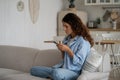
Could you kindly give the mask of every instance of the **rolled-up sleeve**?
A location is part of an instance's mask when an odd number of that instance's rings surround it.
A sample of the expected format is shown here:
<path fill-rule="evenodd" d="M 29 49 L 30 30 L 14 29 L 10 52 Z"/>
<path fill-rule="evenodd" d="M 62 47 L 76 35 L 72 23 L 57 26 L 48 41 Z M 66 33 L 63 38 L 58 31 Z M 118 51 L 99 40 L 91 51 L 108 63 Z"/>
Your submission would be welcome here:
<path fill-rule="evenodd" d="M 88 49 L 86 45 L 84 44 L 83 44 L 79 46 L 77 50 L 74 54 L 73 59 L 73 64 L 76 65 L 81 65 L 82 66 L 85 60 L 88 53 L 89 52 L 85 49 Z"/>

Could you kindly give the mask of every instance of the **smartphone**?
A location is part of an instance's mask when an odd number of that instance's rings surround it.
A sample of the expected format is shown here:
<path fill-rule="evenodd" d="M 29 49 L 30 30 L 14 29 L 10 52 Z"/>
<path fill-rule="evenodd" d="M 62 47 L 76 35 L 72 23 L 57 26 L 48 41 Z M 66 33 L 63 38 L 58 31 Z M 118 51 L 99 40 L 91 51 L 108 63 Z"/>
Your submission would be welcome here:
<path fill-rule="evenodd" d="M 46 43 L 53 43 L 58 44 L 56 41 L 43 41 Z"/>

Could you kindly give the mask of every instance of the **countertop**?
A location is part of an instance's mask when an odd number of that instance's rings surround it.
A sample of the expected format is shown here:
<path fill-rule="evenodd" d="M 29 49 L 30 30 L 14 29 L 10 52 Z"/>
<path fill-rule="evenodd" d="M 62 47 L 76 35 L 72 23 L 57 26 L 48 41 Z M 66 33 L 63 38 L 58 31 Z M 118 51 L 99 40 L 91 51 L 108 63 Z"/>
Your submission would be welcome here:
<path fill-rule="evenodd" d="M 89 28 L 90 31 L 120 31 L 120 29 L 115 29 L 115 30 L 111 28 Z"/>

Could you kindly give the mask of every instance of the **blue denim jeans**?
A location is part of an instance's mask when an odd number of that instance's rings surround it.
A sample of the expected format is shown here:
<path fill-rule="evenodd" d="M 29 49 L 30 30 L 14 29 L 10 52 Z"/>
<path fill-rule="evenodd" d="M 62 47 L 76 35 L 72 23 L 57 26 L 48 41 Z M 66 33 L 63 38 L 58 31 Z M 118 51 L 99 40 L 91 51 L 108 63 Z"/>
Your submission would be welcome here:
<path fill-rule="evenodd" d="M 30 73 L 31 71 L 31 75 L 43 78 L 50 78 L 54 80 L 77 80 L 77 77 L 80 75 L 76 73 L 76 72 L 61 68 L 48 67 L 36 66 L 34 67 L 32 67 Z"/>

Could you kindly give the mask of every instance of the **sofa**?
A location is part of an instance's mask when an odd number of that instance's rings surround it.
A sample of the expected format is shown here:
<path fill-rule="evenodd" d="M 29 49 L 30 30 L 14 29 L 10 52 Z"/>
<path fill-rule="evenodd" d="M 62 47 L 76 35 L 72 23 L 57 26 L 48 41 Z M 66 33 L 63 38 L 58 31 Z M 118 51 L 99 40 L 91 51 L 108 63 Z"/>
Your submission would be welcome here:
<path fill-rule="evenodd" d="M 49 79 L 48 79 L 37 77 L 30 75 L 30 73 L 29 72 L 32 66 L 52 66 L 56 64 L 61 61 L 62 58 L 61 57 L 60 51 L 56 49 L 52 49 L 42 50 L 32 48 L 16 46 L 6 45 L 0 45 L 0 80 L 51 80 Z M 99 74 L 99 72 L 95 73 L 83 72 L 78 79 L 78 80 L 107 80 L 108 78 L 109 73 L 104 73 L 100 72 Z M 90 77 L 94 76 L 93 77 L 97 74 L 96 79 Z M 98 79 L 97 75 L 98 76 L 101 78 Z"/>

